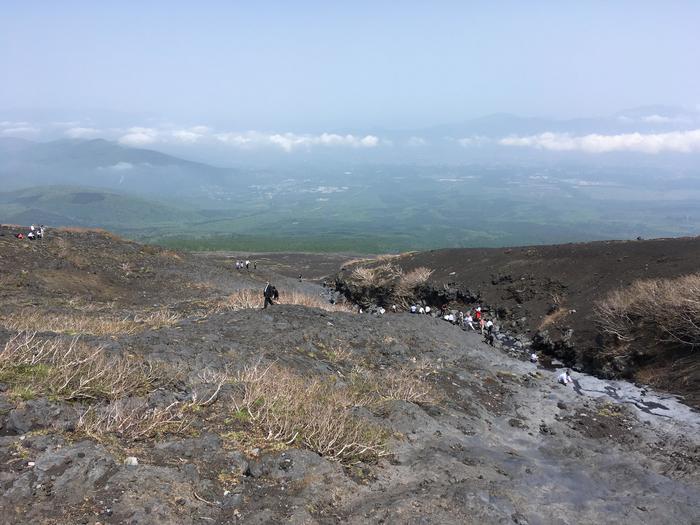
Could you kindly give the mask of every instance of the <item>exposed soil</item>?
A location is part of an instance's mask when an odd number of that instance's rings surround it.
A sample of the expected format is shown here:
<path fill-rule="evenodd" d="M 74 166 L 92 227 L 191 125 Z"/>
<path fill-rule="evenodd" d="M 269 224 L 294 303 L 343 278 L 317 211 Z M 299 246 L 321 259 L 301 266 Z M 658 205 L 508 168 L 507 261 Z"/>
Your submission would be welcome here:
<path fill-rule="evenodd" d="M 484 345 L 480 335 L 431 317 L 403 313 L 383 315 L 355 314 L 288 305 L 230 311 L 204 311 L 201 304 L 243 288 L 260 287 L 267 280 L 308 293 L 325 294 L 321 285 L 281 275 L 260 261 L 256 272 L 236 271 L 227 255 L 195 256 L 146 247 L 97 232 L 50 232 L 44 241 L 19 241 L 0 228 L 0 323 L 14 312 L 31 308 L 70 315 L 128 314 L 164 307 L 180 316 L 169 325 L 106 335 L 81 334 L 83 342 L 102 346 L 111 356 L 130 356 L 177 370 L 177 378 L 144 396 L 150 407 L 208 397 L 212 386 L 203 379 L 203 372 L 235 371 L 258 362 L 279 366 L 306 378 L 333 378 L 342 386 L 359 366 L 375 372 L 415 369 L 434 394 L 418 402 L 392 399 L 371 408 L 356 407 L 357 417 L 387 430 L 387 455 L 376 460 L 341 464 L 300 445 L 269 439 L 238 413 L 231 402 L 240 386 L 232 379 L 212 403 L 193 411 L 191 425 L 182 431 L 167 431 L 135 441 L 114 434 L 98 441 L 76 430 L 77 420 L 92 401 L 20 396 L 10 380 L 0 386 L 0 514 L 4 523 L 74 524 L 303 523 L 585 523 L 697 523 L 700 518 L 700 416 L 673 398 L 576 373 L 574 386 L 557 385 L 554 372 L 509 355 L 515 350 Z M 454 279 L 435 253 L 414 256 L 405 263 L 436 268 L 435 283 Z M 70 337 L 42 330 L 42 318 L 36 318 L 36 328 L 45 338 Z M 0 327 L 0 351 L 15 332 Z M 328 264 L 315 270 L 310 262 L 309 276 L 322 277 Z M 520 304 L 534 313 L 540 300 Z M 127 457 L 137 457 L 138 465 L 124 464 Z M 579 296 L 566 289 L 567 301 Z"/>

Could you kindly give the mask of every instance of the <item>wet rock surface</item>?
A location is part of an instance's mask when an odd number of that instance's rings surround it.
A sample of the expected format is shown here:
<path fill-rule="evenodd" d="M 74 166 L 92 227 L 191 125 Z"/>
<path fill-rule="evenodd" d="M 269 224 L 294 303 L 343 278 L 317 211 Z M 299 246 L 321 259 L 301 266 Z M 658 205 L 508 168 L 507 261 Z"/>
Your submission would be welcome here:
<path fill-rule="evenodd" d="M 114 355 L 127 355 L 177 369 L 176 378 L 135 399 L 160 408 L 180 400 L 209 399 L 217 389 L 205 374 L 229 369 L 232 374 L 251 363 L 275 364 L 303 377 L 333 378 L 339 385 L 349 382 L 355 367 L 390 373 L 404 367 L 416 368 L 435 393 L 434 398 L 413 402 L 393 398 L 371 408 L 357 407 L 356 415 L 386 430 L 388 455 L 375 460 L 339 464 L 292 440 L 283 443 L 255 430 L 231 402 L 241 387 L 233 380 L 218 390 L 213 402 L 193 408 L 191 424 L 183 429 L 166 428 L 155 436 L 127 441 L 115 434 L 96 440 L 75 429 L 89 401 L 18 397 L 11 383 L 0 394 L 0 514 L 4 523 L 198 524 L 203 523 L 571 523 L 697 523 L 700 519 L 700 416 L 673 396 L 622 381 L 608 381 L 573 372 L 574 384 L 557 385 L 558 371 L 526 361 L 527 349 L 516 346 L 517 337 L 503 334 L 496 347 L 485 344 L 481 335 L 432 317 L 401 313 L 378 315 L 330 312 L 302 306 L 278 305 L 268 308 L 186 315 L 170 326 L 107 336 L 84 336 Z M 199 268 L 184 255 L 185 267 L 172 266 L 173 280 L 185 283 L 189 274 L 215 275 L 224 269 L 206 258 Z M 46 290 L 13 290 L 11 299 L 42 301 Z M 119 308 L 143 305 L 140 294 L 124 292 Z M 120 244 L 104 239 L 98 246 L 118 259 Z M 173 291 L 172 305 L 187 300 L 181 289 Z M 241 276 L 241 280 L 275 277 L 262 268 L 257 276 Z M 223 290 L 243 286 L 233 275 Z M 13 331 L 0 331 L 2 349 Z M 303 282 L 306 290 L 323 293 L 321 287 Z M 162 301 L 168 303 L 168 288 L 157 290 Z"/>

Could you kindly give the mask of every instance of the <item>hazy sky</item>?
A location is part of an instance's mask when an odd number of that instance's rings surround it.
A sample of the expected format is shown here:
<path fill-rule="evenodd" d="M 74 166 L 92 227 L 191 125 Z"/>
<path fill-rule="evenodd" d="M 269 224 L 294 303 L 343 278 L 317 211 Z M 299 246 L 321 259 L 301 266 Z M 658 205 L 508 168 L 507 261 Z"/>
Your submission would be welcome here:
<path fill-rule="evenodd" d="M 274 129 L 308 131 L 343 128 L 414 127 L 451 122 L 496 112 L 563 117 L 607 114 L 625 108 L 649 104 L 666 104 L 696 107 L 700 102 L 700 1 L 549 1 L 479 2 L 457 1 L 200 1 L 62 1 L 3 0 L 0 12 L 0 109 L 44 108 L 74 111 L 77 119 L 97 109 L 238 129 Z"/>

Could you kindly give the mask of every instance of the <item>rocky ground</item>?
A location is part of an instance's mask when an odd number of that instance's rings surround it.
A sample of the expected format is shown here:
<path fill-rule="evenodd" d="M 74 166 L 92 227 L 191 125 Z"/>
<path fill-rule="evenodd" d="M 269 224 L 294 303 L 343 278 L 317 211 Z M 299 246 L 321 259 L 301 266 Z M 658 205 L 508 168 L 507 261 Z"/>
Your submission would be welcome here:
<path fill-rule="evenodd" d="M 508 331 L 523 342 L 532 341 L 538 349 L 574 367 L 605 377 L 624 377 L 653 383 L 660 388 L 685 397 L 688 403 L 700 408 L 700 369 L 696 352 L 689 349 L 652 357 L 642 349 L 638 356 L 627 359 L 615 359 L 600 351 L 601 343 L 593 305 L 614 290 L 623 289 L 638 280 L 677 277 L 697 272 L 697 262 L 700 257 L 700 237 L 627 241 L 606 241 L 557 245 L 483 249 L 451 249 L 416 252 L 370 262 L 368 266 L 394 265 L 408 272 L 421 267 L 430 269 L 433 273 L 421 291 L 422 299 L 433 306 L 442 304 L 461 309 L 482 305 L 504 332 Z M 335 283 L 352 299 L 371 303 L 392 301 L 388 289 L 370 289 L 353 286 L 349 277 L 354 265 L 347 265 Z"/>
<path fill-rule="evenodd" d="M 486 346 L 480 335 L 431 317 L 400 313 L 381 316 L 283 303 L 267 309 L 242 307 L 228 298 L 271 279 L 283 290 L 318 296 L 327 292 L 314 282 L 295 280 L 294 257 L 287 273 L 262 263 L 256 272 L 236 272 L 226 254 L 206 257 L 163 251 L 93 232 L 52 232 L 43 244 L 17 240 L 0 228 L 0 350 L 10 351 L 17 333 L 36 329 L 34 338 L 61 346 L 75 340 L 99 351 L 116 370 L 119 366 L 148 367 L 150 377 L 116 396 L 71 379 L 71 393 L 54 381 L 58 360 L 26 364 L 0 359 L 0 515 L 5 523 L 366 523 L 700 523 L 700 416 L 675 398 L 622 382 L 605 381 L 574 372 L 575 383 L 567 387 L 555 383 L 556 371 L 529 363 L 514 349 Z M 246 369 L 269 370 L 284 388 L 303 387 L 297 394 L 307 405 L 295 405 L 294 424 L 307 433 L 306 419 L 321 421 L 330 411 L 330 438 L 314 441 L 307 435 L 275 436 L 259 417 L 265 396 L 244 405 Z M 332 438 L 348 430 L 337 422 L 357 426 L 356 440 L 375 440 L 374 452 L 342 456 Z M 95 413 L 112 414 L 111 424 L 89 425 Z M 157 414 L 166 414 L 172 419 L 149 430 Z M 129 414 L 142 414 L 143 422 L 128 427 Z M 125 407 L 120 420 L 113 409 Z"/>

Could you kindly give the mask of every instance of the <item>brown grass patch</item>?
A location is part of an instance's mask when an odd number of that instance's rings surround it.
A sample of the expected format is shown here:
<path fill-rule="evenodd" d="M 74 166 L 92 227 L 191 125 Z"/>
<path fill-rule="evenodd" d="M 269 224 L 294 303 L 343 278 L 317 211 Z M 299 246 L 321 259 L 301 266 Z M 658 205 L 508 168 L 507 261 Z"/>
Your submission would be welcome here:
<path fill-rule="evenodd" d="M 235 311 L 239 310 L 261 308 L 264 301 L 261 290 L 251 289 L 241 289 L 222 299 L 218 299 L 211 301 L 204 301 L 198 303 L 205 313 L 218 313 L 224 311 Z M 284 304 L 299 305 L 308 307 L 317 308 L 333 312 L 353 312 L 352 306 L 342 303 L 331 304 L 320 297 L 314 296 L 292 290 L 281 292 L 277 304 Z"/>
<path fill-rule="evenodd" d="M 26 331 L 34 331 L 38 328 L 43 331 L 73 335 L 89 334 L 94 335 L 133 334 L 146 329 L 157 329 L 173 325 L 179 321 L 180 315 L 166 309 L 157 310 L 138 314 L 132 318 L 128 316 L 122 318 L 108 315 L 89 315 L 84 311 L 68 313 L 59 313 L 46 311 L 38 308 L 25 308 L 4 316 L 0 324 L 10 330 L 21 332 Z"/>
<path fill-rule="evenodd" d="M 637 281 L 628 287 L 611 292 L 606 298 L 595 305 L 596 320 L 601 331 L 620 343 L 632 344 L 638 341 L 695 349 L 700 343 L 700 274 L 692 274 L 674 279 L 658 279 Z"/>
<path fill-rule="evenodd" d="M 327 458 L 349 464 L 361 461 L 374 460 L 387 454 L 386 447 L 387 434 L 383 429 L 355 415 L 352 408 L 365 403 L 350 388 L 338 385 L 331 379 L 306 379 L 286 370 L 273 365 L 266 368 L 258 366 L 247 368 L 239 373 L 236 382 L 240 388 L 240 394 L 234 398 L 234 404 L 239 414 L 243 414 L 268 435 L 266 439 L 291 444 L 296 443 L 315 451 Z"/>
<path fill-rule="evenodd" d="M 29 389 L 36 395 L 43 395 L 66 400 L 115 400 L 126 396 L 144 394 L 154 389 L 163 377 L 162 369 L 146 362 L 123 356 L 108 357 L 100 347 L 93 347 L 80 342 L 77 338 L 69 341 L 62 339 L 39 339 L 34 332 L 21 332 L 12 337 L 0 352 L 0 380 L 20 389 Z"/>

